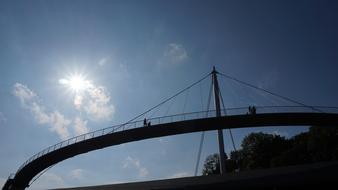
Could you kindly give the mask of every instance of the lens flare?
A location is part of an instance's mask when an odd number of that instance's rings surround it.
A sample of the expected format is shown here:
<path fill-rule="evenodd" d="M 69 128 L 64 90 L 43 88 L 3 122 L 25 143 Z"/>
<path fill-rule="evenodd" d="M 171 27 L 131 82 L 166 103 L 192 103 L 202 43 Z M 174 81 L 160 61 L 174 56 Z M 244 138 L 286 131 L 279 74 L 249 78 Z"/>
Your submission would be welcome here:
<path fill-rule="evenodd" d="M 71 75 L 69 78 L 65 79 L 61 79 L 60 78 L 59 83 L 64 85 L 68 87 L 71 90 L 77 93 L 82 91 L 88 88 L 90 85 L 89 81 L 85 79 L 82 75 L 74 74 L 75 75 Z"/>

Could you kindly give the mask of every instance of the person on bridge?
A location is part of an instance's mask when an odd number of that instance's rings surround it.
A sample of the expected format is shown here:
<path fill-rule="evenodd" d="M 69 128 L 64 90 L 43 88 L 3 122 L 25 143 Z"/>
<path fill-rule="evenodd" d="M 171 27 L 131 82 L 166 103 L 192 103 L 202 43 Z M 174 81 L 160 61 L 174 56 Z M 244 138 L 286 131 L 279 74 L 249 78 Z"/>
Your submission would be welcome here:
<path fill-rule="evenodd" d="M 252 115 L 255 115 L 256 114 L 256 110 L 255 106 L 249 106 L 248 110 L 250 111 L 248 113 Z"/>
<path fill-rule="evenodd" d="M 143 121 L 144 127 L 148 126 L 147 125 L 147 121 L 145 117 Z"/>
<path fill-rule="evenodd" d="M 148 123 L 148 127 L 150 127 L 151 126 L 151 122 L 149 121 Z"/>
<path fill-rule="evenodd" d="M 256 113 L 256 107 L 254 106 L 252 106 L 252 114 L 255 115 Z"/>
<path fill-rule="evenodd" d="M 249 106 L 248 109 L 247 115 L 250 114 L 251 114 L 252 110 L 251 106 Z"/>
<path fill-rule="evenodd" d="M 256 115 L 256 107 L 254 106 L 250 107 L 252 106 L 249 106 L 249 112 L 246 114 Z"/>

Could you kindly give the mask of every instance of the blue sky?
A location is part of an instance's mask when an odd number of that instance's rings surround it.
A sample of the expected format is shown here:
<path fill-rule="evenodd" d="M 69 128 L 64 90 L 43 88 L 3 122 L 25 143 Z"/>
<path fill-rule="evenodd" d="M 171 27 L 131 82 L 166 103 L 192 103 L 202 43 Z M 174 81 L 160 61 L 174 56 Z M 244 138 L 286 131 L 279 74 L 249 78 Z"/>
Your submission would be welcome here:
<path fill-rule="evenodd" d="M 80 133 L 122 123 L 160 102 L 210 72 L 213 65 L 222 72 L 264 88 L 310 105 L 338 106 L 338 62 L 338 3 L 334 1 L 290 1 L 239 1 L 49 1 L 0 1 L 0 184 L 27 159 L 44 148 Z M 193 175 L 199 143 L 200 133 L 195 133 L 135 142 L 99 150 L 64 161 L 54 167 L 33 184 L 32 189 L 102 184 L 155 179 Z M 291 104 L 242 86 L 220 77 L 220 83 L 226 108 L 253 105 L 289 105 Z M 205 110 L 210 80 L 163 106 L 156 112 L 146 117 L 194 111 Z M 277 128 L 233 130 L 239 145 L 241 137 L 250 132 L 259 130 L 291 136 L 307 127 L 290 127 L 285 129 Z M 209 154 L 217 151 L 215 132 L 207 132 L 201 160 Z M 83 87 L 76 92 L 72 83 L 74 76 L 81 79 Z M 231 148 L 228 132 L 224 130 L 227 153 Z M 186 96 L 189 101 L 182 109 Z"/>

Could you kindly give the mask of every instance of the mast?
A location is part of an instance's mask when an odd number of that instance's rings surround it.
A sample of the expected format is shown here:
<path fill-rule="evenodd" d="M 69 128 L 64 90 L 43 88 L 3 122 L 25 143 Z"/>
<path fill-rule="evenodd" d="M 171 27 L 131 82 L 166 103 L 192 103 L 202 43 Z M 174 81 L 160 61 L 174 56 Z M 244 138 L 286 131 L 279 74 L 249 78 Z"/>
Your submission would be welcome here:
<path fill-rule="evenodd" d="M 215 68 L 216 67 L 213 67 L 212 76 L 212 80 L 214 96 L 214 99 L 216 111 L 216 117 L 221 117 L 220 100 L 219 95 L 220 95 L 218 82 L 217 77 L 217 73 L 218 73 Z M 220 174 L 223 175 L 224 175 L 226 171 L 225 164 L 225 154 L 224 147 L 223 132 L 220 128 L 218 131 L 219 155 L 220 157 Z"/>

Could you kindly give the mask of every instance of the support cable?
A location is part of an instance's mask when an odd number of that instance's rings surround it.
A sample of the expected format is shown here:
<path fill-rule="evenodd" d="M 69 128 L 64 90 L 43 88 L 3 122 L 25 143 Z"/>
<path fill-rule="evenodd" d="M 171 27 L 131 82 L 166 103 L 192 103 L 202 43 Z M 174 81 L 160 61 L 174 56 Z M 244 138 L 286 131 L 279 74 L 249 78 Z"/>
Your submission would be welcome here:
<path fill-rule="evenodd" d="M 177 93 L 170 97 L 153 107 L 144 112 L 133 118 L 124 124 L 125 125 L 144 115 L 161 106 L 167 102 L 171 100 L 187 90 L 199 83 L 205 79 L 212 74 L 210 73 L 208 74 L 194 83 L 185 88 Z M 53 165 L 47 168 L 43 171 L 34 179 L 33 180 L 29 185 L 30 186 L 32 184 L 48 170 L 52 167 L 55 165 Z"/>
<path fill-rule="evenodd" d="M 226 75 L 222 73 L 218 72 L 220 75 L 226 78 L 230 79 L 239 83 L 250 87 L 258 90 L 263 91 L 267 93 L 280 98 L 287 101 L 303 106 L 319 112 L 323 113 L 323 111 L 312 106 L 307 105 L 298 101 L 292 99 L 275 93 L 264 89 L 259 87 L 246 82 L 240 80 L 228 75 Z"/>
<path fill-rule="evenodd" d="M 128 121 L 129 122 L 124 123 L 124 125 L 128 124 L 133 121 L 146 114 L 154 109 L 155 109 L 160 106 L 176 97 L 187 90 L 199 83 L 205 79 L 212 74 L 210 73 L 208 74 L 202 78 L 195 82 L 189 86 L 183 89 L 177 93 L 170 97 L 166 99 L 160 103 L 151 108 L 144 112 L 140 114 Z"/>
<path fill-rule="evenodd" d="M 200 90 L 200 97 L 202 109 L 200 110 L 204 110 L 203 97 L 203 95 L 201 83 L 199 84 Z"/>
<path fill-rule="evenodd" d="M 237 151 L 233 136 L 232 131 L 229 127 L 228 131 L 229 129 L 229 133 L 231 140 L 233 148 L 233 149 L 235 152 L 235 161 L 238 168 L 239 166 L 239 161 L 237 157 L 238 152 Z M 226 115 L 226 110 L 223 98 L 221 92 L 222 91 L 219 91 L 220 95 L 223 108 L 225 110 L 224 112 Z M 230 159 L 230 154 L 229 157 Z"/>
<path fill-rule="evenodd" d="M 194 176 L 197 176 L 199 164 L 200 163 L 200 159 L 203 145 L 204 143 L 205 131 L 203 131 L 201 135 L 201 137 L 199 147 L 197 159 L 197 162 L 196 163 Z M 206 117 L 208 117 L 208 114 L 210 106 L 212 91 L 213 81 L 211 81 L 211 85 L 210 87 L 208 100 L 207 107 Z"/>
<path fill-rule="evenodd" d="M 186 93 L 185 101 L 183 107 L 182 113 L 183 113 L 184 115 L 185 111 L 187 104 L 189 96 L 189 89 Z"/>
<path fill-rule="evenodd" d="M 164 116 L 168 115 L 169 112 L 171 108 L 174 103 L 172 100 L 170 104 L 169 104 L 167 109 L 164 115 Z"/>
<path fill-rule="evenodd" d="M 229 129 L 229 132 L 231 139 L 234 151 L 238 152 L 237 151 L 236 147 L 234 141 L 234 140 L 231 129 Z M 221 91 L 219 91 L 220 95 L 223 108 L 225 114 L 226 116 L 226 110 L 222 96 Z"/>

